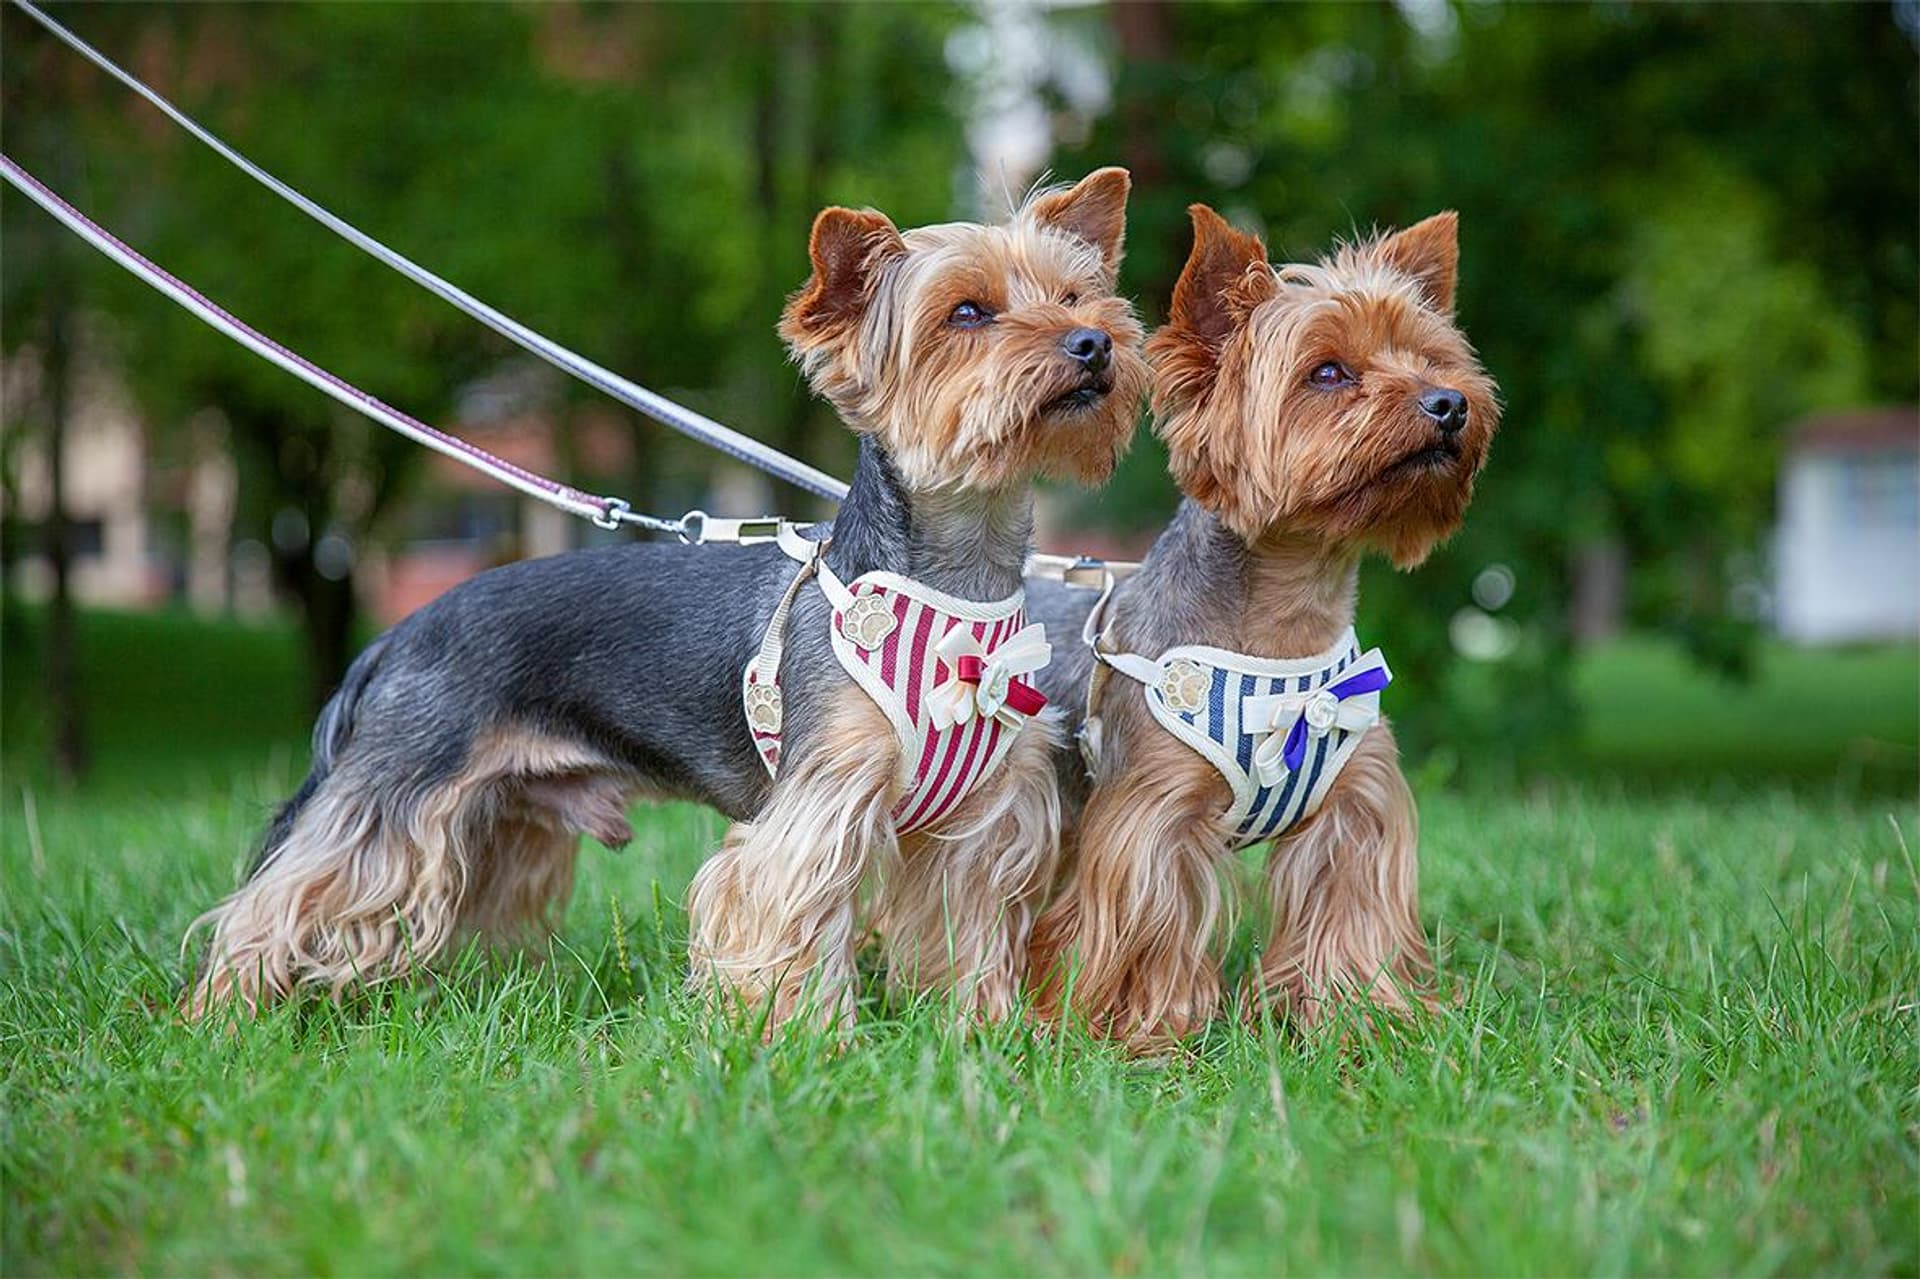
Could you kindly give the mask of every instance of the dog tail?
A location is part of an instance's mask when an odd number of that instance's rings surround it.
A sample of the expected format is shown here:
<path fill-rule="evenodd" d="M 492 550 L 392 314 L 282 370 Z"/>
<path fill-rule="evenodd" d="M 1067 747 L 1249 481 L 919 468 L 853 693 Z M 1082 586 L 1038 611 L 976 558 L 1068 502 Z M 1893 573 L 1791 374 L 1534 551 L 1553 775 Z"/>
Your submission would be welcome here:
<path fill-rule="evenodd" d="M 384 634 L 367 647 L 351 664 L 341 684 L 324 706 L 313 728 L 310 769 L 293 796 L 280 806 L 249 867 L 246 878 L 251 879 L 267 865 L 284 842 L 305 806 L 325 781 L 336 760 L 350 741 L 359 704 L 374 676 L 390 638 Z"/>

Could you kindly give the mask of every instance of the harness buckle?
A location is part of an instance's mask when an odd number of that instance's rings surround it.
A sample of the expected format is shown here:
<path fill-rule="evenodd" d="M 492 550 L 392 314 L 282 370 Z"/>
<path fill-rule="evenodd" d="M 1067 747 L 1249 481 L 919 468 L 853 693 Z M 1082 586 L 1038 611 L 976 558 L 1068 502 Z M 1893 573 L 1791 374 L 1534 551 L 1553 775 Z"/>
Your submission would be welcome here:
<path fill-rule="evenodd" d="M 781 517 L 767 517 L 758 519 L 745 519 L 737 521 L 736 540 L 743 545 L 753 545 L 777 540 L 781 528 L 784 522 Z"/>
<path fill-rule="evenodd" d="M 1107 561 L 1099 558 L 1082 555 L 1063 567 L 1061 582 L 1068 587 L 1082 589 L 1108 589 L 1112 582 L 1111 570 Z"/>

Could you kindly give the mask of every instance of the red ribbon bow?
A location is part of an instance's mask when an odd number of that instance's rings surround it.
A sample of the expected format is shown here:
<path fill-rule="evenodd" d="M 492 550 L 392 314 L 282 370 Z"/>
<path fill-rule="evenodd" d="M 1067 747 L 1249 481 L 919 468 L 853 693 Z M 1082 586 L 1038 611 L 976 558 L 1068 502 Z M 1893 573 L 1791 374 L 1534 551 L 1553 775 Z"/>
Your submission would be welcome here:
<path fill-rule="evenodd" d="M 1026 716 L 1035 715 L 1048 704 L 1048 699 L 1036 688 L 1016 678 L 1009 681 L 1005 705 L 1009 708 Z M 978 685 L 985 672 L 986 659 L 973 655 L 962 655 L 955 660 L 956 678 L 962 682 Z"/>

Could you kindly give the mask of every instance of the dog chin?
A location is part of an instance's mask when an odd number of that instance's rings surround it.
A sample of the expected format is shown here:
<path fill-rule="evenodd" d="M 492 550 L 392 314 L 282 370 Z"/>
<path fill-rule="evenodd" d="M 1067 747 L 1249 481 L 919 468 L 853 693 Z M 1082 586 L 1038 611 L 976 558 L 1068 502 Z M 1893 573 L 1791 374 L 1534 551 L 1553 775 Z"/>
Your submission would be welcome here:
<path fill-rule="evenodd" d="M 1066 392 L 1042 405 L 1040 416 L 1057 420 L 1069 420 L 1090 415 L 1099 409 L 1111 392 L 1106 388 L 1085 387 Z"/>
<path fill-rule="evenodd" d="M 1441 483 L 1464 476 L 1468 471 L 1464 451 L 1457 441 L 1448 440 L 1423 444 L 1410 450 L 1380 473 L 1380 482 L 1391 482 L 1407 479 L 1428 480 Z"/>
<path fill-rule="evenodd" d="M 1085 412 L 1086 430 L 1060 430 L 1062 426 L 1074 426 L 1072 421 L 1063 422 L 1058 416 L 1043 418 L 1019 442 L 1009 442 L 1009 447 L 1019 449 L 1032 473 L 1052 480 L 1078 484 L 1097 484 L 1109 477 L 1117 461 L 1124 437 L 1096 425 L 1092 415 Z"/>

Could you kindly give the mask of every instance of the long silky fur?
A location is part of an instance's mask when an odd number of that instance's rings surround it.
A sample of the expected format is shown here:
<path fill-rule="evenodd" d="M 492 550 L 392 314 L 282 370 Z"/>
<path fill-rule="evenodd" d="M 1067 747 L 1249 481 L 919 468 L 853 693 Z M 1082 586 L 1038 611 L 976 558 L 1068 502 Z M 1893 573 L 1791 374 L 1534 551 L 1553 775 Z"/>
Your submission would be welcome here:
<path fill-rule="evenodd" d="M 1272 929 L 1260 957 L 1259 990 L 1304 1026 L 1315 1026 L 1342 1000 L 1400 1012 L 1421 1001 L 1433 970 L 1418 908 L 1418 820 L 1414 800 L 1398 764 L 1397 748 L 1388 725 L 1369 731 L 1342 772 L 1341 782 L 1312 821 L 1274 844 L 1268 859 L 1266 878 Z"/>
<path fill-rule="evenodd" d="M 549 809 L 523 803 L 526 778 L 593 778 L 623 796 L 636 789 L 633 780 L 604 758 L 575 746 L 527 735 L 495 735 L 482 740 L 465 766 L 450 778 L 416 789 L 390 789 L 353 762 L 328 772 L 244 886 L 194 922 L 188 936 L 205 927 L 211 933 L 209 962 L 188 1003 L 197 1014 L 231 996 L 251 1007 L 305 984 L 338 993 L 353 981 L 378 982 L 444 952 L 459 936 L 483 930 L 501 939 L 538 934 L 570 890 L 579 825 L 569 827 Z"/>
<path fill-rule="evenodd" d="M 616 846 L 631 837 L 623 809 L 638 797 L 676 796 L 711 804 L 735 822 L 690 889 L 690 979 L 699 988 L 767 1010 L 771 1027 L 810 1010 L 829 1023 L 850 1017 L 863 903 L 883 898 L 905 982 L 956 989 L 967 1011 L 999 1017 L 1012 1008 L 1033 914 L 1052 878 L 1059 823 L 1047 723 L 1035 724 L 965 806 L 901 854 L 890 815 L 902 784 L 902 748 L 889 722 L 831 655 L 825 597 L 810 588 L 794 600 L 781 676 L 787 707 L 786 757 L 770 782 L 741 718 L 739 677 L 797 566 L 776 548 L 634 544 L 510 565 L 474 578 L 401 623 L 364 653 L 317 725 L 313 770 L 276 820 L 248 881 L 199 921 L 211 934 L 206 967 L 185 1001 L 195 1016 L 232 1003 L 252 1008 L 306 986 L 332 991 L 402 977 L 433 963 L 463 937 L 534 939 L 553 926 L 570 890 L 579 834 Z M 812 383 L 863 439 L 850 493 L 834 523 L 826 561 L 844 580 L 885 568 L 962 598 L 1001 600 L 1018 588 L 1031 534 L 1033 477 L 1103 478 L 1130 437 L 1147 378 L 1138 320 L 1114 291 L 1129 180 L 1112 168 L 1034 198 L 1004 227 L 957 224 L 900 232 L 879 212 L 829 208 L 816 220 L 809 247 L 812 275 L 786 306 L 780 330 Z M 1113 340 L 1106 396 L 1066 400 L 1098 374 L 1065 348 L 1075 330 L 1098 324 Z M 948 324 L 953 305 L 975 295 L 995 310 L 990 332 Z M 936 918 L 957 941 L 943 962 L 929 962 Z"/>
<path fill-rule="evenodd" d="M 1061 804 L 1050 755 L 1065 744 L 1056 714 L 1031 720 L 1009 751 L 1007 784 L 978 791 L 953 815 L 948 829 L 911 836 L 877 891 L 876 928 L 884 944 L 892 984 L 907 989 L 950 989 L 962 1008 L 982 1020 L 1001 1020 L 1015 1012 L 1034 922 L 1057 878 L 1061 840 Z"/>
<path fill-rule="evenodd" d="M 1152 656 L 1176 645 L 1208 645 L 1265 658 L 1323 652 L 1354 620 L 1359 559 L 1374 550 L 1409 568 L 1459 525 L 1500 415 L 1499 393 L 1451 316 L 1458 250 L 1452 214 L 1340 248 L 1319 264 L 1271 268 L 1261 242 L 1195 205 L 1195 242 L 1164 326 L 1150 339 L 1156 422 L 1186 500 L 1136 576 L 1114 591 L 1106 643 Z M 1073 838 L 1069 880 L 1041 920 L 1030 959 L 1043 1014 L 1082 1017 L 1098 1031 L 1154 1048 L 1200 1028 L 1223 1003 L 1218 951 L 1232 920 L 1230 789 L 1213 766 L 1158 725 L 1133 680 L 1113 676 L 1099 705 L 1105 746 Z M 1371 727 L 1316 813 L 1274 843 L 1266 867 L 1269 932 L 1247 1001 L 1252 1010 L 1278 1009 L 1306 1028 L 1322 1024 L 1343 1004 L 1398 1011 L 1424 1001 L 1431 968 L 1417 904 L 1417 817 L 1388 724 Z M 1450 468 L 1402 466 L 1439 438 L 1417 402 L 1435 384 L 1462 391 L 1471 409 Z M 1074 634 L 1089 605 L 1037 592 L 1050 632 Z M 1355 376 L 1331 390 L 1314 384 L 1310 371 L 1336 359 Z"/>

